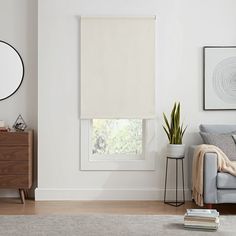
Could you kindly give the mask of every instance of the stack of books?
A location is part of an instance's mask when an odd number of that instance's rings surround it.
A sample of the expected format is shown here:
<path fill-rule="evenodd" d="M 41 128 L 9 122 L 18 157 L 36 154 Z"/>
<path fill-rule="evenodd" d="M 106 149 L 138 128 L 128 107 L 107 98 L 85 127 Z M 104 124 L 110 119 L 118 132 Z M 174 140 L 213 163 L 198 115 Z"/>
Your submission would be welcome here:
<path fill-rule="evenodd" d="M 187 211 L 184 217 L 184 227 L 187 228 L 193 229 L 212 230 L 217 230 L 219 225 L 219 213 L 217 210 L 213 209 L 187 209 Z"/>
<path fill-rule="evenodd" d="M 0 127 L 0 132 L 8 132 L 9 130 L 9 128 L 7 127 Z"/>
<path fill-rule="evenodd" d="M 9 128 L 5 126 L 5 122 L 2 120 L 0 120 L 0 132 L 5 132 L 9 131 Z"/>

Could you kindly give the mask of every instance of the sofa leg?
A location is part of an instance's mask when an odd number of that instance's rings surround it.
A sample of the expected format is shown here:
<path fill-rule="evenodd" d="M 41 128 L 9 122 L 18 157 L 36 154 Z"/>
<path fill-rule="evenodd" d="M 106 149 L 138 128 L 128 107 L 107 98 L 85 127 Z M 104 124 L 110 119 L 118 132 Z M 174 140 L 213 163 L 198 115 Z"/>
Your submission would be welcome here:
<path fill-rule="evenodd" d="M 205 204 L 205 208 L 210 209 L 212 209 L 212 204 Z"/>

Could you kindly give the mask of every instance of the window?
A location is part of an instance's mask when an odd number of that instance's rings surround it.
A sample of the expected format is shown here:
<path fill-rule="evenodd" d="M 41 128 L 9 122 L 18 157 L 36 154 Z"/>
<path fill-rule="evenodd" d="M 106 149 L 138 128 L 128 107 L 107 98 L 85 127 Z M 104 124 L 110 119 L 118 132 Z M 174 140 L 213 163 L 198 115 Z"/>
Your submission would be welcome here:
<path fill-rule="evenodd" d="M 81 152 L 81 170 L 154 170 L 155 166 L 155 143 L 156 145 L 154 122 L 153 120 L 131 119 L 89 119 L 87 120 L 81 120 L 81 146 L 80 144 Z"/>
<path fill-rule="evenodd" d="M 155 136 L 155 67 L 155 46 L 156 42 L 155 31 L 155 16 L 141 17 L 118 17 L 81 17 L 80 26 L 80 95 L 81 141 L 80 145 L 81 155 L 81 163 L 80 168 L 83 170 L 154 170 L 155 150 L 156 141 Z"/>
<path fill-rule="evenodd" d="M 142 119 L 93 119 L 92 124 L 92 154 L 99 156 L 106 154 L 112 156 L 118 154 L 131 155 L 129 154 L 136 155 L 142 155 L 142 143 L 143 139 L 142 132 L 143 134 Z"/>

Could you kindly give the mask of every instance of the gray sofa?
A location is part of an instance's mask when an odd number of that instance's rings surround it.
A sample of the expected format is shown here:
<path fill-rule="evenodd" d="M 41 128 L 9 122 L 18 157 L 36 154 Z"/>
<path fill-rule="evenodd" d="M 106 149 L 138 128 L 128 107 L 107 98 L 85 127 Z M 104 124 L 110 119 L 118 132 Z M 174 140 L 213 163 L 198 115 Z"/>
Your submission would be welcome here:
<path fill-rule="evenodd" d="M 217 158 L 216 153 L 206 153 L 204 160 L 204 204 L 207 204 L 207 207 L 211 208 L 212 204 L 227 203 L 236 203 L 236 177 L 230 174 L 226 173 L 221 173 L 217 171 Z M 229 134 L 236 131 L 236 125 L 200 125 L 200 132 L 208 133 L 213 134 Z M 192 166 L 192 160 L 195 146 L 191 146 L 189 149 L 189 170 L 190 178 L 191 180 Z M 226 151 L 228 150 L 226 147 Z M 231 160 L 235 160 L 234 158 Z M 191 188 L 191 182 L 190 185 Z M 235 155 L 236 157 L 236 152 Z"/>

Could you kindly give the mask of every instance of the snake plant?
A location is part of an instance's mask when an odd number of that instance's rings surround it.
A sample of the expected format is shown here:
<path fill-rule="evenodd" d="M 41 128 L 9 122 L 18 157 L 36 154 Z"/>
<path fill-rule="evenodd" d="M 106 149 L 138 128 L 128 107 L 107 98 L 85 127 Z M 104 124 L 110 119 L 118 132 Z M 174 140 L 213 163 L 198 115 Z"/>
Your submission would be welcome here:
<path fill-rule="evenodd" d="M 186 126 L 183 130 L 183 124 L 180 125 L 180 103 L 177 104 L 175 103 L 171 113 L 170 122 L 168 120 L 164 112 L 163 115 L 165 123 L 165 126 L 163 125 L 164 130 L 168 137 L 170 145 L 171 144 L 182 144 L 182 139 L 187 127 Z"/>

